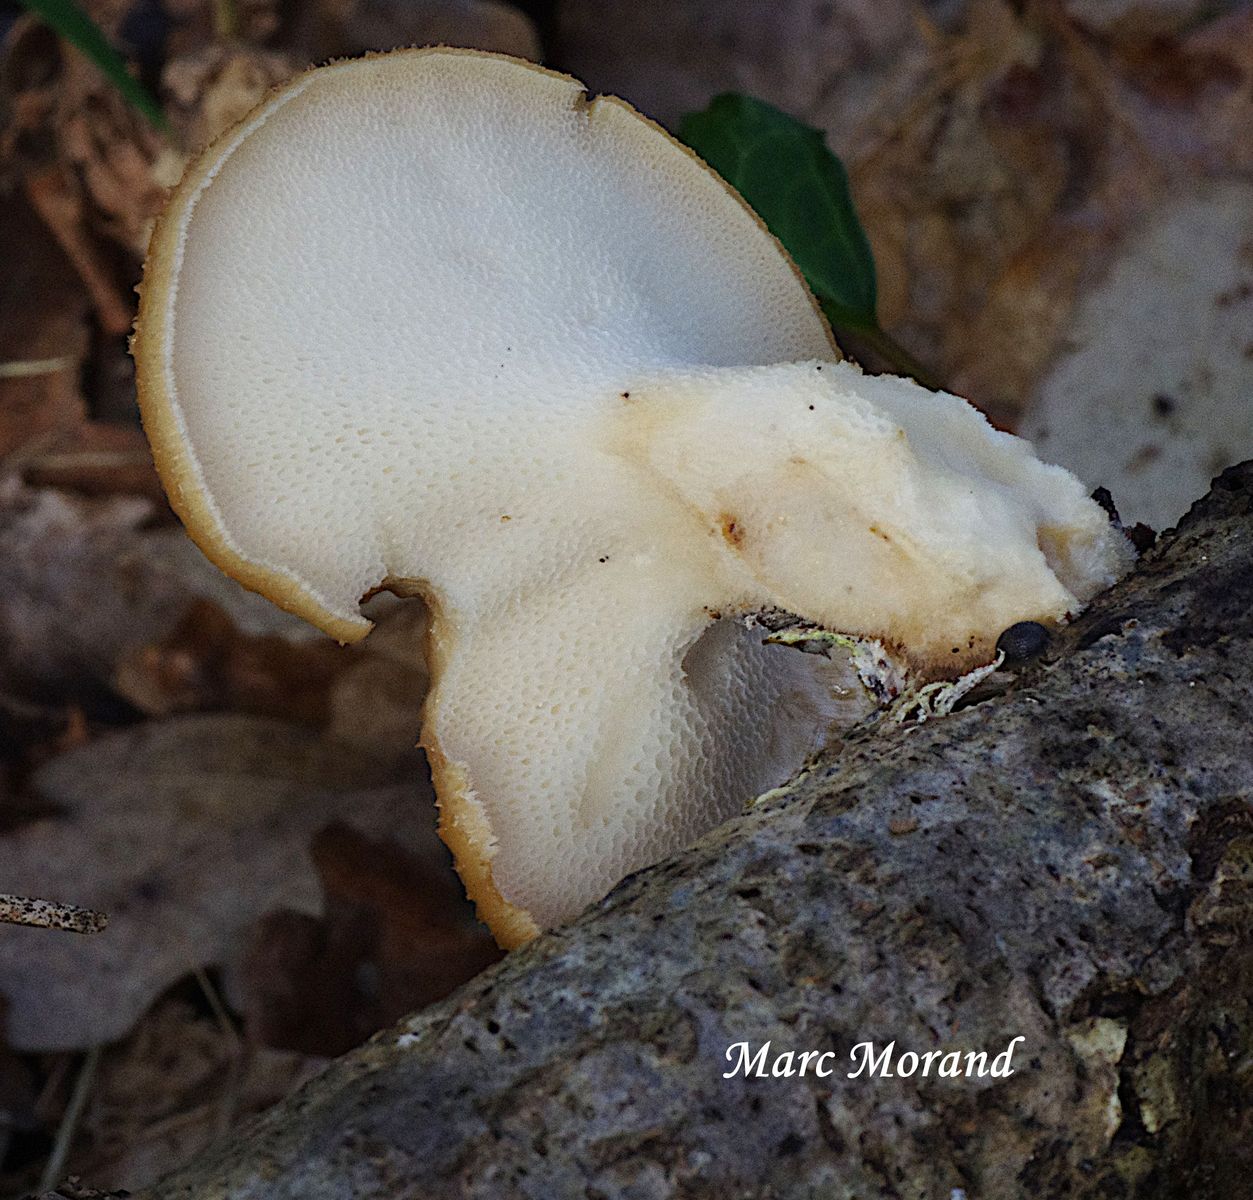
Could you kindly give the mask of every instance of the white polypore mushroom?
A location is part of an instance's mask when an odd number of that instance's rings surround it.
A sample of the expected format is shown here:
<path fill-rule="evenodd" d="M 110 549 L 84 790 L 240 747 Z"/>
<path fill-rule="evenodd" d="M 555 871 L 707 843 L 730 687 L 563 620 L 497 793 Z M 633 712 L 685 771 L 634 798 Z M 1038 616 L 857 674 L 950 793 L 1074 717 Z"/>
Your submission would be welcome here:
<path fill-rule="evenodd" d="M 448 841 L 468 890 L 503 945 L 514 945 L 575 913 L 631 870 L 663 857 L 785 779 L 823 739 L 838 706 L 814 658 L 771 646 L 733 618 L 772 607 L 893 647 L 923 678 L 949 677 L 990 658 L 997 634 L 1016 620 L 1064 618 L 1124 569 L 1131 552 L 1072 475 L 1037 462 L 1024 442 L 994 431 L 966 402 L 844 364 L 794 266 L 745 205 L 693 155 L 618 99 L 589 99 L 577 82 L 516 60 L 434 49 L 377 56 L 311 71 L 272 97 L 190 166 L 152 237 L 135 343 L 143 418 L 171 501 L 204 551 L 230 574 L 346 642 L 365 636 L 360 597 L 381 586 L 425 596 L 434 615 L 429 654 L 434 683 L 422 720 Z"/>

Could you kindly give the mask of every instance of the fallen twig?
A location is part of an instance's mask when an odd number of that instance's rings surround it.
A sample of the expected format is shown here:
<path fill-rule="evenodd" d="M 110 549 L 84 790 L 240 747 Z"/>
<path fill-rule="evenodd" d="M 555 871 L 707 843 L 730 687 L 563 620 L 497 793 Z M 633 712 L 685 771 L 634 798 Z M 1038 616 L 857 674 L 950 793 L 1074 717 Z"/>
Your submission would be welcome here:
<path fill-rule="evenodd" d="M 108 917 L 105 913 L 71 904 L 51 901 L 42 899 L 0 894 L 0 923 L 5 923 L 56 929 L 85 934 L 99 933 L 108 925 Z"/>

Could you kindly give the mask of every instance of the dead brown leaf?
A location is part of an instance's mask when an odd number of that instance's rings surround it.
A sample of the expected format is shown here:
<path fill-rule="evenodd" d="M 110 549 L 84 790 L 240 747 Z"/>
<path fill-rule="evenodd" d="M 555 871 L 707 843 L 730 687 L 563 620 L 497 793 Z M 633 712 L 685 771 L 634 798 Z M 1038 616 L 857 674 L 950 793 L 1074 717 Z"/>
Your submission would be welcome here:
<path fill-rule="evenodd" d="M 163 71 L 162 86 L 169 116 L 180 132 L 180 142 L 187 154 L 194 154 L 243 117 L 276 85 L 291 77 L 298 66 L 288 55 L 235 44 L 210 43 L 170 60 Z M 177 181 L 177 173 L 168 161 L 161 164 L 164 181 L 170 185 Z"/>
<path fill-rule="evenodd" d="M 79 389 L 79 370 L 87 345 L 87 297 L 72 266 L 27 202 L 19 194 L 0 198 L 4 213 L 0 223 L 0 329 L 0 461 L 33 442 L 76 428 L 86 417 L 86 408 Z"/>
<path fill-rule="evenodd" d="M 165 497 L 154 467 L 150 450 L 141 430 L 135 426 L 84 420 L 74 428 L 42 441 L 37 451 L 22 457 L 22 477 L 25 482 L 36 487 L 51 487 L 92 496 L 128 495 L 147 498 L 158 508 L 164 508 Z"/>
<path fill-rule="evenodd" d="M 7 1041 L 20 1050 L 72 1049 L 123 1037 L 163 989 L 192 969 L 236 957 L 254 920 L 281 908 L 316 915 L 322 911 L 321 887 L 308 850 L 311 837 L 332 822 L 344 822 L 371 839 L 397 845 L 431 875 L 447 869 L 447 857 L 435 834 L 430 788 L 418 755 L 385 761 L 327 740 L 302 727 L 255 717 L 221 715 L 176 718 L 101 737 L 44 765 L 33 776 L 31 790 L 53 811 L 0 837 L 0 864 L 7 887 L 18 893 L 48 895 L 108 912 L 108 930 L 86 939 L 36 929 L 0 927 L 0 991 L 8 1001 Z"/>
<path fill-rule="evenodd" d="M 433 873 L 396 845 L 371 839 L 345 825 L 335 823 L 313 839 L 312 852 L 326 897 L 326 914 L 319 918 L 285 910 L 260 921 L 246 956 L 240 985 L 251 1036 L 264 1045 L 325 1055 L 340 1054 L 405 1014 L 440 999 L 502 956 L 485 929 L 473 921 L 452 873 Z"/>
<path fill-rule="evenodd" d="M 1112 123 L 1104 95 L 1092 90 L 1075 66 L 1069 46 L 1049 23 L 1022 16 L 997 0 L 976 0 L 960 30 L 936 37 L 932 81 L 851 168 L 856 196 L 878 258 L 883 292 L 880 318 L 945 379 L 1008 424 L 1016 417 L 1025 387 L 1054 346 L 1091 239 L 1090 221 L 1079 216 L 1100 192 L 1111 164 Z"/>
<path fill-rule="evenodd" d="M 152 175 L 163 141 L 87 58 L 54 38 L 34 17 L 16 21 L 4 44 L 4 67 L 0 106 L 10 117 L 0 133 L 0 162 L 75 268 L 104 332 L 119 335 L 128 331 L 134 310 L 131 293 L 151 222 L 163 200 L 163 191 Z M 107 7 L 96 6 L 96 16 L 110 17 Z"/>
<path fill-rule="evenodd" d="M 365 612 L 377 624 L 360 646 L 361 652 L 336 679 L 329 695 L 330 735 L 376 753 L 395 754 L 413 746 L 420 723 L 420 711 L 429 683 L 424 649 L 430 615 L 424 604 L 415 598 L 397 602 L 397 598 L 382 594 L 367 604 Z"/>
<path fill-rule="evenodd" d="M 358 655 L 346 652 L 327 638 L 312 637 L 296 642 L 277 635 L 251 635 L 240 631 L 227 613 L 209 600 L 193 599 L 172 632 L 158 642 L 132 650 L 120 659 L 115 676 L 116 691 L 150 717 L 180 712 L 216 709 L 285 717 L 320 725 L 328 720 L 331 688 L 337 677 L 354 666 Z M 409 713 L 412 743 L 417 711 L 416 704 Z"/>
<path fill-rule="evenodd" d="M 230 6 L 223 6 L 215 0 L 163 0 L 163 7 L 170 20 L 166 49 L 168 62 L 196 53 L 213 42 L 232 42 L 238 45 L 272 44 L 280 40 L 280 0 L 237 0 Z M 234 28 L 223 28 L 225 17 Z"/>
<path fill-rule="evenodd" d="M 534 60 L 541 58 L 539 41 L 533 22 L 518 8 L 501 0 L 297 0 L 289 6 L 289 34 L 299 55 L 312 63 L 333 57 L 353 56 L 369 50 L 386 50 L 404 46 L 440 44 L 494 51 Z"/>
<path fill-rule="evenodd" d="M 764 16 L 761 0 L 563 0 L 556 13 L 560 64 L 593 90 L 622 96 L 672 129 L 685 113 L 703 108 L 716 93 L 741 90 L 766 100 L 829 130 L 834 148 L 846 156 L 854 147 L 866 121 L 893 109 L 915 93 L 931 59 L 929 22 L 919 19 L 919 6 L 911 0 L 836 0 L 818 5 L 805 0 L 778 0 Z"/>
<path fill-rule="evenodd" d="M 137 1189 L 151 1184 L 240 1121 L 269 1106 L 321 1068 L 324 1060 L 251 1045 L 183 998 L 192 989 L 181 986 L 178 997 L 167 997 L 158 1003 L 123 1044 L 107 1052 L 101 1062 L 82 1129 L 84 1147 L 74 1161 L 78 1171 L 101 1187 Z"/>
<path fill-rule="evenodd" d="M 1253 166 L 1253 10 L 1247 6 L 1237 12 L 1206 22 L 1184 34 L 1168 37 L 1128 36 L 1114 44 L 1109 61 L 1117 88 L 1142 137 L 1160 158 L 1177 164 L 1178 173 L 1249 171 Z"/>
<path fill-rule="evenodd" d="M 130 327 L 133 314 L 124 286 L 115 276 L 104 249 L 89 227 L 87 207 L 81 185 L 69 164 L 56 163 L 27 170 L 24 174 L 23 183 L 26 198 L 73 265 L 93 305 L 97 321 L 108 334 L 124 334 Z"/>
<path fill-rule="evenodd" d="M 227 613 L 240 632 L 252 636 L 282 633 L 296 639 L 318 636 L 310 627 L 246 591 L 209 564 L 180 529 L 147 527 L 155 511 L 151 502 L 131 495 L 92 500 L 24 486 L 17 478 L 0 476 L 0 688 L 34 700 L 87 702 L 115 692 L 115 673 L 121 661 L 167 639 L 196 600 L 210 600 Z"/>

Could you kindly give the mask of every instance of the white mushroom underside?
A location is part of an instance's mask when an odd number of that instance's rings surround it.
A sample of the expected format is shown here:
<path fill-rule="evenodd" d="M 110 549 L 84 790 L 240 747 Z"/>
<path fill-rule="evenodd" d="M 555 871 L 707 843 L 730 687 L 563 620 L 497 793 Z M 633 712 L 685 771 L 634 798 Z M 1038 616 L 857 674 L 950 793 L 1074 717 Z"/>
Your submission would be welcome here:
<path fill-rule="evenodd" d="M 167 380 L 223 528 L 248 559 L 291 574 L 330 611 L 359 622 L 356 599 L 387 574 L 427 577 L 473 534 L 465 565 L 452 572 L 453 602 L 492 583 L 495 548 L 479 540 L 476 498 L 498 519 L 505 514 L 488 484 L 505 479 L 518 498 L 584 484 L 577 458 L 554 477 L 556 442 L 604 401 L 616 383 L 660 365 L 733 365 L 833 356 L 827 336 L 793 270 L 746 210 L 730 211 L 724 187 L 704 170 L 673 174 L 674 147 L 624 106 L 585 102 L 578 86 L 500 59 L 431 54 L 367 59 L 311 73 L 246 122 L 188 214 L 180 258 Z M 215 469 L 230 472 L 229 486 L 213 480 Z"/>
<path fill-rule="evenodd" d="M 851 674 L 811 655 L 761 643 L 763 635 L 728 619 L 712 624 L 700 611 L 683 619 L 670 607 L 620 606 L 589 579 L 549 603 L 522 606 L 476 625 L 458 641 L 455 658 L 442 677 L 426 738 L 434 738 L 448 757 L 462 766 L 497 844 L 491 874 L 502 895 L 545 928 L 569 918 L 631 871 L 661 858 L 742 810 L 746 800 L 787 779 L 822 742 L 830 725 L 868 711 Z M 842 705 L 829 688 L 833 682 L 850 688 Z M 640 577 L 628 567 L 613 583 Z"/>
<path fill-rule="evenodd" d="M 1129 552 L 1074 477 L 1036 461 L 1024 443 L 993 431 L 965 402 L 836 363 L 823 325 L 787 259 L 722 185 L 623 105 L 583 102 L 579 86 L 504 60 L 435 53 L 376 58 L 312 72 L 245 122 L 183 213 L 162 349 L 168 405 L 185 443 L 183 470 L 232 554 L 282 575 L 330 617 L 366 629 L 357 601 L 385 580 L 421 581 L 437 608 L 440 671 L 423 735 L 466 780 L 468 809 L 486 819 L 493 884 L 542 927 L 568 917 L 627 873 L 688 841 L 791 773 L 824 736 L 839 707 L 813 657 L 759 644 L 762 636 L 714 619 L 776 605 L 833 628 L 897 641 L 932 673 L 967 665 L 1013 620 L 1062 616 L 1120 573 Z"/>

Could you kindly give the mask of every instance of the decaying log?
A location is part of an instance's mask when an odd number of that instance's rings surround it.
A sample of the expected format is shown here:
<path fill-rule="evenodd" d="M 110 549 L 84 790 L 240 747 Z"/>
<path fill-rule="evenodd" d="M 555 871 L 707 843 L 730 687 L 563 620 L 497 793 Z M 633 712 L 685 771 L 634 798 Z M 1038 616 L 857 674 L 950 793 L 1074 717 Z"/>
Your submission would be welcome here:
<path fill-rule="evenodd" d="M 452 997 L 353 1052 L 256 1122 L 144 1195 L 151 1200 L 359 1200 L 454 1197 L 833 1197 L 1253 1197 L 1253 463 L 1231 470 L 1125 582 L 1104 597 L 1037 660 L 987 684 L 951 716 L 916 726 L 857 730 L 790 785 L 682 855 L 630 879 L 576 923 L 513 954 Z M 1011 1077 L 850 1077 L 852 1047 L 1000 1052 L 1019 1035 Z M 784 1051 L 834 1051 L 835 1074 L 724 1078 L 728 1046 L 771 1042 L 768 1066 Z"/>

